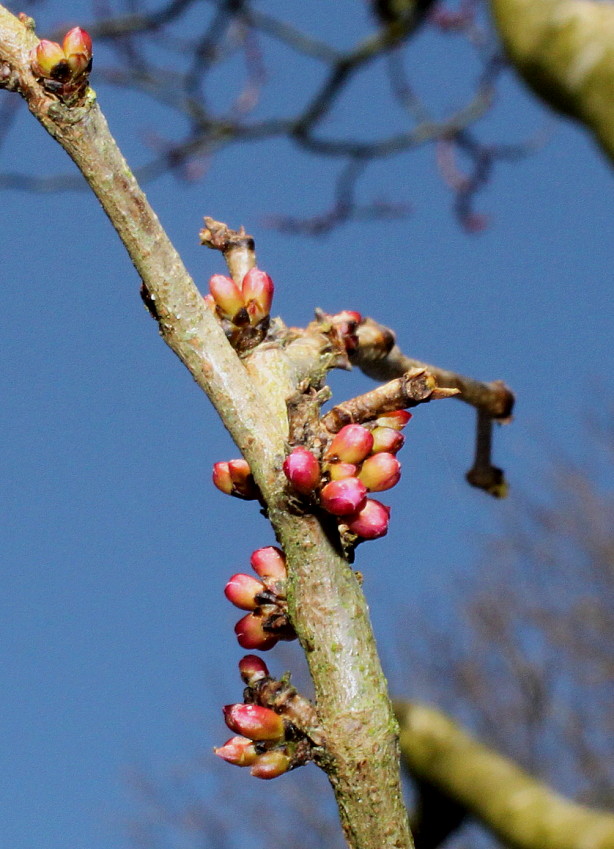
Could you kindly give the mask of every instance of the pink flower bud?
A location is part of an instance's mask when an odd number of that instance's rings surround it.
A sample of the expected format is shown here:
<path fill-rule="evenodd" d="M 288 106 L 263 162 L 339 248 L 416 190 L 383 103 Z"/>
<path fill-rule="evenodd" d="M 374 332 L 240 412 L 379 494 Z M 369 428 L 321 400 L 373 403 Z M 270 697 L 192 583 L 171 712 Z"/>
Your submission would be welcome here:
<path fill-rule="evenodd" d="M 396 454 L 404 444 L 405 438 L 399 431 L 391 427 L 376 427 L 372 432 L 374 439 L 372 450 L 373 454 L 381 452 Z"/>
<path fill-rule="evenodd" d="M 281 775 L 289 770 L 291 763 L 290 757 L 281 749 L 273 749 L 263 753 L 257 757 L 252 766 L 250 771 L 252 776 L 265 780 L 272 779 Z"/>
<path fill-rule="evenodd" d="M 269 678 L 269 671 L 265 663 L 259 656 L 249 654 L 243 657 L 239 663 L 239 669 L 241 677 L 245 684 L 250 686 L 265 678 Z"/>
<path fill-rule="evenodd" d="M 45 78 L 55 78 L 64 77 L 66 80 L 71 75 L 64 51 L 58 43 L 49 40 L 43 39 L 30 51 L 30 60 L 33 72 L 38 76 Z"/>
<path fill-rule="evenodd" d="M 63 50 L 69 66 L 74 76 L 85 73 L 90 70 L 91 66 L 92 52 L 92 40 L 88 33 L 84 30 L 78 27 L 74 27 L 65 36 L 63 42 Z"/>
<path fill-rule="evenodd" d="M 360 463 L 371 451 L 373 443 L 373 437 L 370 431 L 358 424 L 351 424 L 345 426 L 336 434 L 325 453 L 325 459 L 355 464 Z"/>
<path fill-rule="evenodd" d="M 255 572 L 261 577 L 268 577 L 280 580 L 286 579 L 287 575 L 286 561 L 283 553 L 278 547 L 269 546 L 257 550 L 252 553 L 250 560 L 251 565 Z"/>
<path fill-rule="evenodd" d="M 320 467 L 317 458 L 308 450 L 301 446 L 294 448 L 290 454 L 286 457 L 283 463 L 283 470 L 286 476 L 294 488 L 300 493 L 306 495 L 310 494 L 318 485 L 320 481 Z"/>
<path fill-rule="evenodd" d="M 252 500 L 258 497 L 258 492 L 248 463 L 243 459 L 237 459 L 226 462 L 214 463 L 212 478 L 214 485 L 224 493 L 247 500 Z"/>
<path fill-rule="evenodd" d="M 232 764 L 239 766 L 248 766 L 252 765 L 258 756 L 253 740 L 243 736 L 235 736 L 228 740 L 222 747 L 214 748 L 214 753 L 219 757 Z"/>
<path fill-rule="evenodd" d="M 285 725 L 282 717 L 269 708 L 254 704 L 235 704 L 225 706 L 223 710 L 225 723 L 234 732 L 255 741 L 273 741 L 282 740 L 285 735 Z"/>
<path fill-rule="evenodd" d="M 377 417 L 376 422 L 378 426 L 387 427 L 391 427 L 399 430 L 403 429 L 412 417 L 411 413 L 405 410 L 398 410 L 387 413 L 384 413 Z"/>
<path fill-rule="evenodd" d="M 337 463 L 331 463 L 326 466 L 331 480 L 341 480 L 345 478 L 354 477 L 357 475 L 357 466 L 350 463 Z"/>
<path fill-rule="evenodd" d="M 350 531 L 365 539 L 374 539 L 383 536 L 387 533 L 390 514 L 390 508 L 373 499 L 367 499 L 365 505 L 362 510 L 351 516 L 344 517 L 343 521 Z"/>
<path fill-rule="evenodd" d="M 399 481 L 401 472 L 401 467 L 399 462 L 393 454 L 384 452 L 374 454 L 366 459 L 362 465 L 359 475 L 359 478 L 370 492 L 376 492 L 383 491 L 391 488 Z"/>
<path fill-rule="evenodd" d="M 274 285 L 270 276 L 266 273 L 257 268 L 251 268 L 244 277 L 242 283 L 242 293 L 246 308 L 249 315 L 250 324 L 255 325 L 264 319 L 270 312 L 274 290 Z"/>
<path fill-rule="evenodd" d="M 256 598 L 257 594 L 262 592 L 266 589 L 261 582 L 249 575 L 239 573 L 232 576 L 224 588 L 224 592 L 228 600 L 237 607 L 246 610 L 254 610 L 258 605 Z"/>
<path fill-rule="evenodd" d="M 221 461 L 214 464 L 212 478 L 213 483 L 218 489 L 226 494 L 231 495 L 232 493 L 233 485 L 230 473 L 228 462 Z"/>
<path fill-rule="evenodd" d="M 234 322 L 235 319 L 239 319 L 239 323 L 243 324 L 246 323 L 245 314 L 241 312 L 245 310 L 245 303 L 241 292 L 231 277 L 219 274 L 213 274 L 209 281 L 209 286 L 211 294 L 220 311 L 225 317 Z"/>
<path fill-rule="evenodd" d="M 249 613 L 237 622 L 234 629 L 239 645 L 243 648 L 249 650 L 258 650 L 265 651 L 271 649 L 278 641 L 278 636 L 263 629 L 263 618 L 252 613 Z"/>
<path fill-rule="evenodd" d="M 320 504 L 328 512 L 338 516 L 343 516 L 357 512 L 364 506 L 367 492 L 365 485 L 355 477 L 351 477 L 329 482 L 322 488 L 320 495 Z"/>

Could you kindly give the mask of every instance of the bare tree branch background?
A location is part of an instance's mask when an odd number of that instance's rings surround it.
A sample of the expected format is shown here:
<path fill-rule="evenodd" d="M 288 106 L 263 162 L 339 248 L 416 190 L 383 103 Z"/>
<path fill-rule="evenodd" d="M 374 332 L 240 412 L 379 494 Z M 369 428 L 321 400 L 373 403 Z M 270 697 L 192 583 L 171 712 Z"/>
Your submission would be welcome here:
<path fill-rule="evenodd" d="M 430 146 L 442 179 L 451 190 L 453 211 L 465 231 L 478 232 L 486 226 L 489 218 L 476 210 L 476 195 L 492 177 L 498 163 L 525 157 L 540 141 L 486 142 L 476 127 L 492 106 L 504 64 L 481 2 L 468 0 L 458 6 L 430 1 L 401 21 L 389 20 L 381 10 L 357 1 L 355 11 L 364 24 L 365 37 L 351 46 L 320 40 L 301 28 L 302 23 L 268 14 L 248 0 L 209 0 L 206 4 L 183 0 L 155 4 L 134 0 L 113 4 L 105 0 L 93 0 L 90 21 L 82 21 L 97 44 L 94 85 L 103 92 L 106 85 L 139 93 L 167 111 L 171 130 L 164 135 L 151 127 L 139 128 L 147 154 L 136 174 L 141 183 L 171 171 L 179 181 L 203 179 L 214 156 L 227 146 L 281 138 L 305 152 L 311 169 L 319 156 L 339 164 L 329 205 L 309 215 L 263 209 L 263 221 L 282 231 L 317 237 L 350 220 L 392 219 L 409 214 L 416 200 L 405 195 L 361 200 L 360 181 L 368 167 L 426 145 Z M 431 105 L 416 91 L 409 72 L 412 41 L 424 31 L 441 40 L 464 39 L 475 82 L 465 102 Z M 0 173 L 0 186 L 38 192 L 84 189 L 78 176 Z M 379 74 L 381 95 L 375 109 L 360 99 L 360 87 L 365 74 Z M 354 116 L 342 133 L 333 132 L 340 109 L 345 117 L 349 108 Z M 219 85 L 220 72 L 232 68 L 236 86 Z M 449 69 L 450 75 L 467 74 L 467 69 Z M 381 116 L 382 103 L 388 104 L 384 121 Z"/>

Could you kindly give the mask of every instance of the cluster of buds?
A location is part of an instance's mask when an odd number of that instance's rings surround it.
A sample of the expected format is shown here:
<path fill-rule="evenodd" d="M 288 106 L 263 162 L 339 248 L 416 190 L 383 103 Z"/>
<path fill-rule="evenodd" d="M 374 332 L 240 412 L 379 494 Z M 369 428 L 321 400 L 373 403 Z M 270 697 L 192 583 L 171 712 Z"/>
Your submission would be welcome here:
<path fill-rule="evenodd" d="M 310 451 L 301 445 L 294 448 L 284 461 L 283 471 L 296 492 L 316 500 L 325 511 L 337 517 L 341 532 L 362 540 L 379 538 L 387 533 L 391 509 L 376 500 L 368 497 L 368 493 L 381 492 L 392 488 L 400 479 L 401 467 L 396 455 L 405 441 L 401 431 L 412 415 L 404 409 L 382 414 L 365 425 L 351 424 L 344 426 L 333 438 L 324 452 L 321 461 Z"/>
<path fill-rule="evenodd" d="M 35 75 L 41 79 L 46 89 L 65 99 L 81 94 L 87 83 L 87 77 L 92 67 L 92 39 L 86 31 L 78 27 L 74 27 L 65 36 L 62 45 L 49 40 L 41 40 L 32 50 L 30 54 L 31 67 Z"/>
<path fill-rule="evenodd" d="M 267 666 L 260 658 L 254 655 L 247 655 L 239 663 L 241 677 L 247 686 L 244 695 L 244 703 L 228 705 L 223 708 L 224 720 L 229 729 L 236 733 L 224 745 L 214 750 L 215 754 L 227 762 L 238 766 L 249 767 L 252 775 L 262 779 L 271 779 L 307 762 L 310 758 L 311 747 L 305 737 L 291 721 L 287 707 L 293 701 L 301 701 L 292 687 L 283 682 L 277 682 L 271 679 Z M 261 702 L 269 700 L 272 692 L 277 711 Z"/>
<path fill-rule="evenodd" d="M 285 557 L 280 549 L 270 546 L 253 551 L 249 562 L 259 578 L 240 573 L 233 575 L 225 586 L 224 592 L 228 600 L 238 608 L 250 611 L 235 624 L 235 634 L 240 645 L 246 649 L 269 650 L 280 640 L 292 640 L 297 637 L 289 621 L 287 612 L 286 583 L 287 572 Z"/>
<path fill-rule="evenodd" d="M 269 318 L 274 291 L 273 279 L 265 272 L 255 267 L 249 270 L 245 275 L 240 286 L 229 276 L 218 274 L 212 275 L 209 281 L 210 294 L 205 296 L 205 301 L 210 308 L 215 311 L 219 318 L 227 321 L 236 328 L 240 328 L 249 326 L 254 327 Z"/>
<path fill-rule="evenodd" d="M 249 465 L 243 458 L 226 461 L 216 462 L 213 467 L 212 480 L 215 486 L 224 493 L 245 500 L 254 500 L 258 498 L 259 492 L 251 472 Z"/>

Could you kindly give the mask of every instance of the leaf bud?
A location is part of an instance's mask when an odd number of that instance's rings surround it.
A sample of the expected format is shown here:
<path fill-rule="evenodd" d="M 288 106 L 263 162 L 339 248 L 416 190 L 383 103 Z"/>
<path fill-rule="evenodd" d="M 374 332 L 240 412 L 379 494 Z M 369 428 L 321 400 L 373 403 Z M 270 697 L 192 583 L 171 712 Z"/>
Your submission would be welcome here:
<path fill-rule="evenodd" d="M 249 317 L 250 325 L 256 325 L 270 314 L 274 291 L 274 285 L 271 277 L 265 272 L 255 267 L 247 272 L 242 281 L 242 295 Z"/>
<path fill-rule="evenodd" d="M 388 529 L 390 514 L 390 508 L 373 499 L 367 499 L 363 508 L 355 514 L 343 518 L 343 522 L 351 532 L 364 539 L 375 539 L 385 535 Z"/>
<path fill-rule="evenodd" d="M 401 467 L 399 462 L 393 454 L 385 452 L 381 452 L 372 455 L 365 460 L 359 473 L 359 478 L 370 492 L 375 492 L 384 491 L 390 489 L 399 481 L 401 473 Z"/>
<path fill-rule="evenodd" d="M 403 429 L 412 418 L 412 414 L 409 412 L 403 409 L 380 414 L 375 421 L 378 426 L 391 427 L 399 430 Z"/>
<path fill-rule="evenodd" d="M 262 779 L 269 780 L 277 777 L 288 771 L 291 765 L 291 759 L 283 749 L 273 749 L 263 753 L 256 758 L 250 770 L 252 776 Z"/>
<path fill-rule="evenodd" d="M 282 740 L 285 735 L 285 725 L 282 717 L 269 708 L 255 704 L 227 704 L 223 709 L 225 723 L 234 732 L 255 741 L 275 741 Z"/>
<path fill-rule="evenodd" d="M 313 492 L 320 482 L 320 465 L 315 455 L 305 448 L 297 445 L 285 459 L 283 463 L 283 470 L 286 476 L 294 488 L 301 494 L 307 495 Z"/>
<path fill-rule="evenodd" d="M 243 767 L 252 765 L 258 756 L 258 753 L 253 740 L 243 736 L 234 736 L 227 741 L 222 747 L 214 748 L 214 753 L 219 757 L 231 764 Z"/>
<path fill-rule="evenodd" d="M 270 577 L 281 581 L 287 577 L 286 559 L 283 553 L 279 548 L 272 546 L 268 546 L 254 551 L 251 556 L 250 561 L 252 567 L 257 574 L 261 577 Z"/>
<path fill-rule="evenodd" d="M 372 450 L 373 454 L 381 452 L 396 454 L 404 444 L 405 438 L 401 432 L 393 428 L 386 426 L 377 426 L 372 432 L 374 440 Z"/>
<path fill-rule="evenodd" d="M 264 585 L 258 580 L 249 575 L 239 573 L 232 576 L 224 588 L 224 593 L 227 599 L 238 608 L 245 610 L 253 610 L 258 606 L 257 595 L 265 590 Z"/>
<path fill-rule="evenodd" d="M 243 649 L 265 651 L 273 648 L 279 639 L 277 635 L 264 630 L 263 625 L 263 617 L 250 612 L 237 622 L 234 629 L 239 644 Z"/>
<path fill-rule="evenodd" d="M 320 504 L 328 512 L 339 517 L 358 512 L 364 506 L 367 492 L 365 485 L 356 477 L 350 477 L 332 481 L 325 485 L 320 494 Z"/>
<path fill-rule="evenodd" d="M 243 657 L 239 663 L 239 669 L 241 677 L 246 685 L 251 686 L 263 679 L 269 677 L 269 672 L 268 668 L 262 659 L 255 655 L 250 654 Z"/>
<path fill-rule="evenodd" d="M 329 460 L 355 464 L 361 463 L 371 451 L 373 443 L 373 437 L 370 431 L 358 424 L 350 424 L 343 427 L 335 436 L 325 452 L 325 459 Z"/>
<path fill-rule="evenodd" d="M 243 317 L 245 309 L 245 303 L 241 292 L 236 284 L 230 277 L 220 274 L 215 274 L 210 277 L 209 284 L 210 292 L 214 300 L 222 315 L 233 322 L 238 319 L 240 323 L 246 323 Z"/>

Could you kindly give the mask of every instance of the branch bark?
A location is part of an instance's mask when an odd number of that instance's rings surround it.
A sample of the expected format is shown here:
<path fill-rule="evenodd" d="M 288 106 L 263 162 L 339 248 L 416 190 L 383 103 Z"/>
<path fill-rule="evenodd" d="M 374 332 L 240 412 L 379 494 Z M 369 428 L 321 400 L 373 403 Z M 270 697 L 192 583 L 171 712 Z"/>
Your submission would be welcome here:
<path fill-rule="evenodd" d="M 614 849 L 614 814 L 585 807 L 563 797 L 521 769 L 517 765 L 475 740 L 444 714 L 432 707 L 397 701 L 395 709 L 401 728 L 401 748 L 403 760 L 409 771 L 417 780 L 435 788 L 461 806 L 511 849 Z"/>
<path fill-rule="evenodd" d="M 24 97 L 31 112 L 68 153 L 87 180 L 120 237 L 143 282 L 150 308 L 154 307 L 162 337 L 190 371 L 198 385 L 206 392 L 246 460 L 267 504 L 269 517 L 287 556 L 290 582 L 289 609 L 293 624 L 306 654 L 315 686 L 317 711 L 326 742 L 326 768 L 337 799 L 341 820 L 349 845 L 358 849 L 408 849 L 413 846 L 401 794 L 398 764 L 398 735 L 363 596 L 357 580 L 347 562 L 335 551 L 315 517 L 297 516 L 288 511 L 282 465 L 285 449 L 283 424 L 259 389 L 253 371 L 247 372 L 203 300 L 116 145 L 90 88 L 82 104 L 68 109 L 42 88 L 30 70 L 29 52 L 39 41 L 31 28 L 0 5 L 0 69 L 6 84 Z"/>
<path fill-rule="evenodd" d="M 520 75 L 533 91 L 555 109 L 583 123 L 593 134 L 607 156 L 614 162 L 614 7 L 613 3 L 591 0 L 490 0 L 494 19 L 508 56 Z"/>

